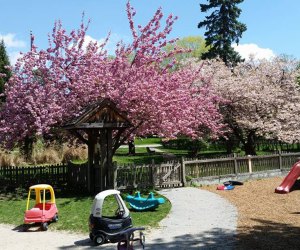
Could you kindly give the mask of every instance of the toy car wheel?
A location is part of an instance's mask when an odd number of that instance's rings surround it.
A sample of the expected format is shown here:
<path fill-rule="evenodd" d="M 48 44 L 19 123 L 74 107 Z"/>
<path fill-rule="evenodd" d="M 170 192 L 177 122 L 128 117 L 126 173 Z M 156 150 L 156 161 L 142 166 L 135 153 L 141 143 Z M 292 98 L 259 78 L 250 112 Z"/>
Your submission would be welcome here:
<path fill-rule="evenodd" d="M 52 219 L 53 222 L 57 222 L 59 218 L 57 213 L 56 215 L 55 213 L 55 215 Z"/>
<path fill-rule="evenodd" d="M 105 235 L 99 234 L 95 236 L 93 240 L 96 245 L 100 245 L 104 243 L 105 241 L 105 237 L 103 236 Z"/>
<path fill-rule="evenodd" d="M 47 231 L 48 229 L 48 224 L 49 223 L 46 222 L 42 223 L 42 229 L 43 231 Z"/>
<path fill-rule="evenodd" d="M 30 225 L 28 224 L 23 224 L 23 231 L 27 231 L 30 227 Z"/>

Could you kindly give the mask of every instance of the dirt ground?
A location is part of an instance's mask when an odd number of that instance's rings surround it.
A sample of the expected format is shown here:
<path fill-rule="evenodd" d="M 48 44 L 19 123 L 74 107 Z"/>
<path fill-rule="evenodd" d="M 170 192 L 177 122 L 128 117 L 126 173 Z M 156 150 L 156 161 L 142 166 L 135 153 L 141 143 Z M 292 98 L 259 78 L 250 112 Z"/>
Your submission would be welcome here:
<path fill-rule="evenodd" d="M 238 249 L 300 249 L 300 179 L 296 181 L 292 191 L 287 194 L 278 194 L 274 192 L 275 188 L 280 185 L 283 179 L 283 177 L 246 181 L 243 186 L 236 186 L 235 189 L 228 191 L 222 191 L 216 190 L 216 185 L 201 188 L 216 193 L 225 198 L 237 207 L 238 211 L 238 224 L 237 231 Z"/>

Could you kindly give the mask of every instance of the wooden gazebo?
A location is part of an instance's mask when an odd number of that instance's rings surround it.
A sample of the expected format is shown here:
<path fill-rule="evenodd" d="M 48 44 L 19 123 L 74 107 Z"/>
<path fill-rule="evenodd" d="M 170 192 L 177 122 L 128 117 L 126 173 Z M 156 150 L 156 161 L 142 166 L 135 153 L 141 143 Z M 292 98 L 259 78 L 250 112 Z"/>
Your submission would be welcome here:
<path fill-rule="evenodd" d="M 113 153 L 113 145 L 119 141 L 120 136 L 125 130 L 127 128 L 131 127 L 131 124 L 124 113 L 117 109 L 115 104 L 110 99 L 102 99 L 84 108 L 77 116 L 76 116 L 65 124 L 63 128 L 68 130 L 88 145 L 88 175 L 87 179 L 89 192 L 96 193 L 113 187 L 113 165 L 112 161 Z"/>

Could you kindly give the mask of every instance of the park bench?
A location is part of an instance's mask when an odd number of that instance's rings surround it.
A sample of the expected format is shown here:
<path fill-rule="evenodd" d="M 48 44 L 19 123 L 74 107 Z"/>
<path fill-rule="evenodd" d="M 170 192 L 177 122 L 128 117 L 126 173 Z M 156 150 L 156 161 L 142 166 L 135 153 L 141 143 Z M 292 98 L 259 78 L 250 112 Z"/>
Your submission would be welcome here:
<path fill-rule="evenodd" d="M 148 147 L 146 147 L 147 153 L 150 154 L 154 154 L 155 153 L 155 149 Z"/>

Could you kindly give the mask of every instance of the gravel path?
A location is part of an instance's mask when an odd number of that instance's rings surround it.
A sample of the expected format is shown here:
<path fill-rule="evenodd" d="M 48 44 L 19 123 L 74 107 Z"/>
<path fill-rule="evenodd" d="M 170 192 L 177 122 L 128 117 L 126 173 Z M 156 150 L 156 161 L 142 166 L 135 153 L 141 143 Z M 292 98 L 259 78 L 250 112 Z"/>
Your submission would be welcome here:
<path fill-rule="evenodd" d="M 145 249 L 161 250 L 166 249 L 178 250 L 189 249 L 234 249 L 234 237 L 236 230 L 237 216 L 237 212 L 236 208 L 224 199 L 213 193 L 195 188 L 179 188 L 175 189 L 166 189 L 159 192 L 168 198 L 172 204 L 172 208 L 170 214 L 160 223 L 160 227 L 149 232 L 145 232 L 146 238 L 146 245 Z M 38 250 L 42 249 L 46 250 L 63 249 L 93 249 L 116 250 L 116 244 L 110 244 L 99 246 L 93 246 L 87 235 L 77 234 L 71 234 L 64 232 L 53 231 L 41 232 L 23 232 L 17 228 L 7 225 L 0 225 L 0 250 Z"/>

